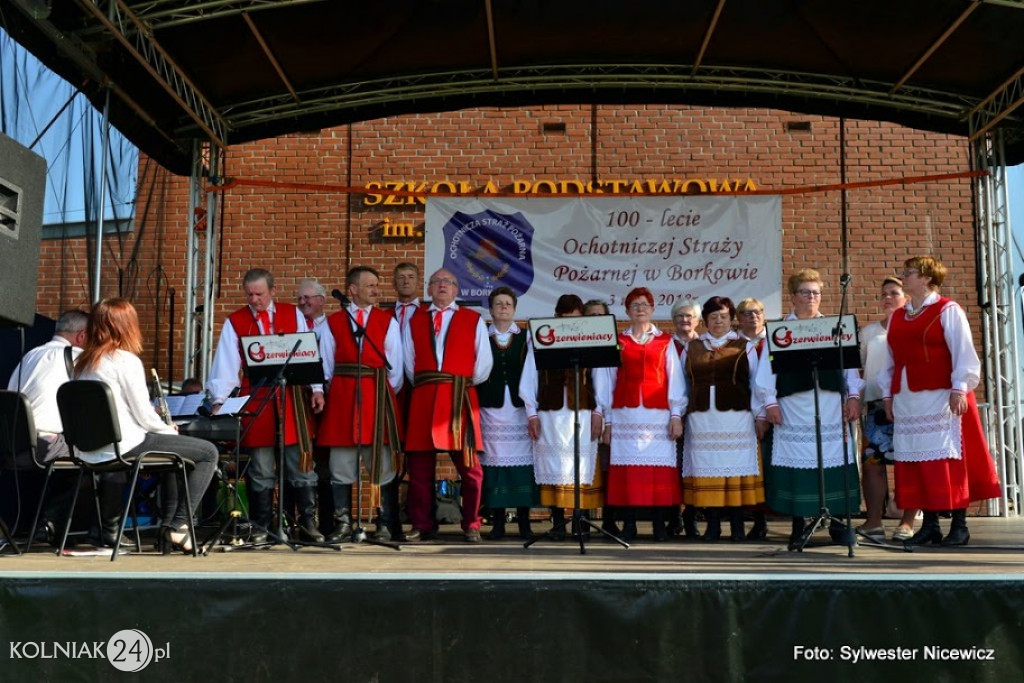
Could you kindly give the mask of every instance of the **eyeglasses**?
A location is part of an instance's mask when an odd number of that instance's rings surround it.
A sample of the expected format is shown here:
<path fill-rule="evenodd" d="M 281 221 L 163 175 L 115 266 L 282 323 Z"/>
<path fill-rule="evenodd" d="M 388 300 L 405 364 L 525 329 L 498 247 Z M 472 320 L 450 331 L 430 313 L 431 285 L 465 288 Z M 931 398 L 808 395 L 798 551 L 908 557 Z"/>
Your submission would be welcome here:
<path fill-rule="evenodd" d="M 652 308 L 651 304 L 644 302 L 635 302 L 629 305 L 630 310 L 638 311 L 647 310 Z"/>
<path fill-rule="evenodd" d="M 794 292 L 798 295 L 805 298 L 820 298 L 822 294 L 821 291 L 813 290 L 801 289 Z"/>
<path fill-rule="evenodd" d="M 737 314 L 741 317 L 746 317 L 751 318 L 763 315 L 763 309 L 750 309 L 742 311 Z"/>
<path fill-rule="evenodd" d="M 911 275 L 917 275 L 921 273 L 918 269 L 908 268 L 904 268 L 900 273 L 901 278 L 905 278 Z"/>
<path fill-rule="evenodd" d="M 453 286 L 457 283 L 454 279 L 448 278 L 433 278 L 429 280 L 429 285 L 444 285 Z"/>

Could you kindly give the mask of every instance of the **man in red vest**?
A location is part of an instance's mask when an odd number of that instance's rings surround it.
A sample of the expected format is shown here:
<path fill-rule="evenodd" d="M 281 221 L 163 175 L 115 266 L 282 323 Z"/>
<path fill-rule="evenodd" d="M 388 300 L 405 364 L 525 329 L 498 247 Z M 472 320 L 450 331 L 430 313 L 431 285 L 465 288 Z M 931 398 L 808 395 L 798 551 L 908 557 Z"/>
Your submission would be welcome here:
<path fill-rule="evenodd" d="M 401 538 L 401 525 L 399 521 L 395 458 L 400 442 L 399 426 L 394 393 L 402 387 L 404 369 L 398 321 L 389 313 L 375 306 L 379 296 L 379 277 L 376 270 L 364 265 L 349 269 L 346 279 L 349 302 L 345 310 L 332 314 L 327 320 L 327 331 L 319 341 L 325 376 L 330 379 L 326 400 L 321 386 L 313 385 L 312 407 L 315 412 L 322 412 L 317 439 L 317 445 L 331 448 L 329 464 L 334 507 L 335 529 L 327 539 L 331 544 L 351 539 L 352 485 L 360 477 L 357 447 L 362 451 L 362 461 L 369 471 L 372 483 L 380 485 L 380 513 L 376 518 L 375 540 L 386 541 Z"/>
<path fill-rule="evenodd" d="M 437 525 L 431 514 L 437 451 L 448 452 L 461 478 L 462 526 L 467 543 L 481 542 L 479 509 L 481 497 L 482 471 L 478 456 L 481 445 L 478 401 L 474 386 L 486 380 L 490 373 L 493 361 L 485 325 L 480 314 L 454 303 L 459 284 L 452 272 L 442 269 L 435 272 L 428 281 L 428 293 L 433 300 L 429 308 L 420 308 L 415 311 L 403 333 L 406 378 L 413 383 L 405 445 L 409 477 L 408 512 L 413 529 L 407 536 L 407 540 L 435 537 Z"/>
<path fill-rule="evenodd" d="M 207 385 L 216 412 L 224 401 L 236 388 L 240 388 L 240 395 L 253 395 L 246 409 L 257 410 L 269 388 L 260 388 L 252 392 L 242 359 L 241 338 L 254 335 L 292 333 L 306 330 L 305 316 L 294 304 L 274 302 L 275 287 L 273 275 L 265 269 L 253 268 L 244 275 L 243 284 L 248 304 L 229 315 L 222 329 Z M 266 402 L 260 414 L 250 420 L 243 420 L 243 429 L 249 429 L 240 446 L 249 449 L 250 456 L 248 497 L 250 506 L 250 518 L 258 528 L 253 532 L 252 540 L 257 543 L 267 542 L 266 530 L 271 524 L 276 459 L 274 399 Z M 315 526 L 315 488 L 318 478 L 311 467 L 308 472 L 299 466 L 301 454 L 300 441 L 308 441 L 309 423 L 304 419 L 296 419 L 296 408 L 293 392 L 289 390 L 286 394 L 284 422 L 286 475 L 295 492 L 296 504 L 299 509 L 298 534 L 307 540 L 322 541 L 323 537 Z"/>

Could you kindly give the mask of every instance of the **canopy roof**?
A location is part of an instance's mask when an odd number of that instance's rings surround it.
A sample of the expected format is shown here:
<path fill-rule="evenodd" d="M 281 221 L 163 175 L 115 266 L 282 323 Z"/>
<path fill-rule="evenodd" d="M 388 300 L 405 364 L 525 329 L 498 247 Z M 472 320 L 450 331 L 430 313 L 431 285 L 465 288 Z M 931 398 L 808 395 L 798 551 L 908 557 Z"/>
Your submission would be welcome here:
<path fill-rule="evenodd" d="M 81 86 L 96 106 L 102 107 L 106 85 L 112 87 L 110 114 L 113 123 L 145 152 L 176 173 L 188 172 L 193 139 L 211 139 L 225 145 L 395 115 L 486 106 L 525 106 L 555 103 L 670 103 L 703 106 L 768 107 L 790 111 L 892 121 L 912 127 L 970 137 L 1003 128 L 1010 164 L 1024 158 L 1024 0 L 628 0 L 390 0 L 378 3 L 303 0 L 0 0 L 0 25 L 52 69 Z"/>

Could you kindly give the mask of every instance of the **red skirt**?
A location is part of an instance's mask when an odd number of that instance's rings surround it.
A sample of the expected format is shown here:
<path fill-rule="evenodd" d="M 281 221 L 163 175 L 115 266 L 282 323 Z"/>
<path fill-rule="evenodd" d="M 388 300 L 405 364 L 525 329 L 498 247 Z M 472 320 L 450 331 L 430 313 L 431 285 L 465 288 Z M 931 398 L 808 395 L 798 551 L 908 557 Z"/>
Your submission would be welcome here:
<path fill-rule="evenodd" d="M 904 509 L 919 509 L 931 511 L 940 511 L 966 508 L 971 502 L 1000 497 L 1001 491 L 993 460 L 986 443 L 975 398 L 973 392 L 967 392 L 968 409 L 961 419 L 961 458 L 914 462 L 895 462 L 895 489 L 897 505 Z"/>
<path fill-rule="evenodd" d="M 616 465 L 609 465 L 606 499 L 608 505 L 623 506 L 669 506 L 678 505 L 682 503 L 681 480 L 679 471 L 676 467 L 658 466 Z"/>

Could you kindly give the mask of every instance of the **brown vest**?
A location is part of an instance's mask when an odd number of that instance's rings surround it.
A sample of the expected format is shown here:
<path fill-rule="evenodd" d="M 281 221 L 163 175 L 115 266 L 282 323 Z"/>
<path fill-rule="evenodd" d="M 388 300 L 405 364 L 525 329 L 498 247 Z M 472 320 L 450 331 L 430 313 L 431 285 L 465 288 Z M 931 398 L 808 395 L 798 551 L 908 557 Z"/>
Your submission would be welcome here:
<path fill-rule="evenodd" d="M 710 410 L 710 387 L 715 386 L 715 406 L 718 411 L 735 410 L 749 410 L 751 401 L 749 366 L 746 354 L 746 341 L 738 339 L 730 341 L 716 350 L 709 350 L 700 339 L 692 341 L 688 346 L 685 371 L 689 384 L 689 412 L 702 412 Z"/>

